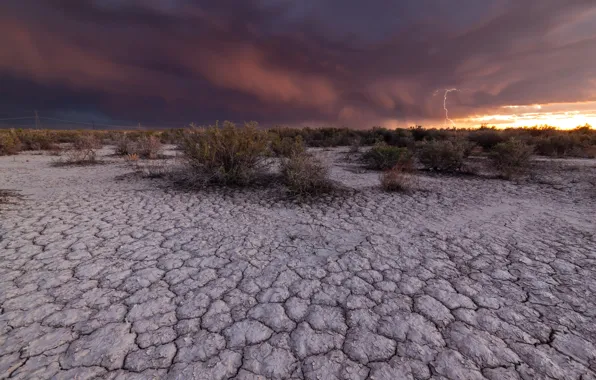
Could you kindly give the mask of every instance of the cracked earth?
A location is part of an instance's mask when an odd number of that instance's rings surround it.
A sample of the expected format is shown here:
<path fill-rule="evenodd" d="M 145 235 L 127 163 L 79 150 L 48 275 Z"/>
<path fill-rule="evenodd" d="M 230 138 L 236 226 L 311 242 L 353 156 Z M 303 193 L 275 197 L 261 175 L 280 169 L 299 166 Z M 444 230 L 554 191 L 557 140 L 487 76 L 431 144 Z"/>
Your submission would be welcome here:
<path fill-rule="evenodd" d="M 584 379 L 596 379 L 596 201 L 590 180 L 596 176 L 595 161 L 543 161 L 541 179 L 518 183 L 475 177 L 420 176 L 419 190 L 409 195 L 383 193 L 376 188 L 377 173 L 352 171 L 336 150 L 317 152 L 334 164 L 332 177 L 355 190 L 343 197 L 329 197 L 318 203 L 301 205 L 282 200 L 270 190 L 180 192 L 159 181 L 122 176 L 132 170 L 119 159 L 106 158 L 106 165 L 80 168 L 51 168 L 52 157 L 31 154 L 0 158 L 0 187 L 20 191 L 23 198 L 0 209 L 0 378 L 23 379 Z"/>

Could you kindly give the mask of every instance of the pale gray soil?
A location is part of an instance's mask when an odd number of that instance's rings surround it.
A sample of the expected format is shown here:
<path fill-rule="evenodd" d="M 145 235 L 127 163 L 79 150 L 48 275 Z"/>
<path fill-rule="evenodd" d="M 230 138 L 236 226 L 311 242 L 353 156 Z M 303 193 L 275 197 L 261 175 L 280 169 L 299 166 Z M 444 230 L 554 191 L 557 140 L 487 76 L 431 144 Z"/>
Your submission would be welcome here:
<path fill-rule="evenodd" d="M 596 215 L 596 161 L 541 161 L 535 178 L 519 183 L 469 176 L 452 177 L 420 175 L 418 190 L 411 195 L 387 194 L 375 188 L 378 175 L 345 162 L 337 150 L 317 152 L 333 164 L 333 177 L 355 191 L 314 204 L 298 205 L 282 199 L 278 190 L 204 191 L 191 193 L 169 188 L 164 181 L 125 176 L 132 169 L 120 159 L 108 157 L 109 164 L 79 168 L 52 168 L 52 156 L 26 154 L 0 158 L 0 188 L 18 190 L 25 198 L 0 210 L 0 378 L 29 379 L 399 379 L 596 379 Z"/>

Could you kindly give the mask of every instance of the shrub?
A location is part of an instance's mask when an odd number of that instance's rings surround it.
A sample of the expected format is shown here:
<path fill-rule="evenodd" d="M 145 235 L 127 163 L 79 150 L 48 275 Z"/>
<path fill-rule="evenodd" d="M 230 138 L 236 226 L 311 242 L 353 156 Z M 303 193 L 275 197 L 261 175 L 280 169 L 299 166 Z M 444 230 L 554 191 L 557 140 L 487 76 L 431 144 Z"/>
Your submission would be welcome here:
<path fill-rule="evenodd" d="M 14 130 L 10 130 L 6 132 L 0 132 L 0 156 L 7 155 L 13 155 L 18 153 L 21 149 L 21 143 L 19 139 Z"/>
<path fill-rule="evenodd" d="M 271 151 L 275 156 L 282 157 L 289 157 L 293 155 L 305 152 L 305 148 L 303 140 L 301 136 L 291 137 L 287 136 L 285 137 L 281 137 L 276 134 L 271 134 L 271 140 L 270 147 Z"/>
<path fill-rule="evenodd" d="M 21 142 L 22 146 L 22 150 L 55 150 L 57 146 L 55 141 L 55 137 L 50 131 L 44 130 L 24 130 L 20 129 L 15 131 L 16 135 Z"/>
<path fill-rule="evenodd" d="M 383 190 L 390 192 L 406 192 L 411 191 L 414 181 L 414 177 L 409 173 L 401 165 L 397 165 L 390 169 L 383 172 L 380 176 L 380 183 Z"/>
<path fill-rule="evenodd" d="M 318 159 L 306 153 L 297 153 L 288 158 L 282 160 L 281 172 L 289 191 L 293 194 L 299 196 L 316 195 L 329 192 L 334 188 L 329 178 L 329 169 Z"/>
<path fill-rule="evenodd" d="M 511 139 L 506 142 L 502 143 L 496 145 L 491 153 L 490 158 L 493 166 L 503 178 L 511 178 L 515 175 L 521 174 L 526 171 L 530 164 L 530 160 L 534 150 L 533 147 L 528 145 L 517 139 Z"/>
<path fill-rule="evenodd" d="M 405 148 L 390 146 L 385 143 L 379 143 L 363 154 L 362 158 L 367 167 L 374 170 L 386 170 L 394 167 L 399 164 L 404 167 L 411 166 L 412 160 L 412 156 L 409 150 Z"/>
<path fill-rule="evenodd" d="M 445 172 L 454 172 L 462 169 L 466 155 L 469 149 L 469 143 L 459 140 L 445 140 L 441 141 L 437 140 L 425 141 L 418 145 L 417 155 L 420 162 L 426 169 Z"/>
<path fill-rule="evenodd" d="M 535 149 L 537 154 L 547 156 L 556 156 L 561 157 L 569 155 L 576 152 L 580 152 L 585 148 L 580 134 L 572 134 L 568 132 L 561 132 L 558 134 L 540 138 L 535 141 Z"/>
<path fill-rule="evenodd" d="M 181 145 L 182 150 L 195 178 L 202 182 L 212 182 L 229 185 L 245 185 L 254 181 L 265 169 L 267 165 L 266 158 L 269 142 L 266 132 L 257 130 L 256 123 L 248 124 L 241 128 L 236 128 L 232 122 L 225 122 L 222 129 L 217 125 L 201 130 L 195 129 L 185 132 Z"/>
<path fill-rule="evenodd" d="M 482 148 L 483 150 L 487 151 L 491 150 L 494 146 L 498 144 L 506 141 L 506 139 L 502 132 L 497 131 L 495 128 L 489 128 L 483 127 L 479 129 L 469 133 L 468 139 Z"/>
<path fill-rule="evenodd" d="M 126 156 L 132 154 L 136 154 L 135 148 L 135 144 L 126 134 L 122 134 L 115 137 L 115 146 L 116 144 L 115 154 L 119 156 Z"/>
<path fill-rule="evenodd" d="M 142 136 L 134 145 L 134 152 L 132 153 L 137 153 L 141 158 L 150 159 L 154 159 L 158 158 L 161 150 L 162 146 L 160 139 L 156 136 Z"/>
<path fill-rule="evenodd" d="M 354 138 L 350 146 L 349 153 L 359 153 L 362 143 L 362 139 L 358 136 Z"/>
<path fill-rule="evenodd" d="M 99 163 L 96 159 L 96 153 L 95 149 L 101 147 L 101 142 L 94 134 L 82 134 L 77 136 L 72 144 L 72 147 L 65 152 L 63 159 L 55 163 L 60 166 L 63 165 L 89 165 Z"/>

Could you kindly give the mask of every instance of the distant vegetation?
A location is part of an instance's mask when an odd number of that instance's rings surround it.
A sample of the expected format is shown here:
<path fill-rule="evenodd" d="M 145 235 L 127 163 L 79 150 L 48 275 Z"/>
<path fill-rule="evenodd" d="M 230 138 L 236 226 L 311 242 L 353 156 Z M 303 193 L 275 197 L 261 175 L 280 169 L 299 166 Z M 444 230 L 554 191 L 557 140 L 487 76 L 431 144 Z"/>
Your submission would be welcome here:
<path fill-rule="evenodd" d="M 203 183 L 217 183 L 227 185 L 246 185 L 252 183 L 267 171 L 274 159 L 281 165 L 282 179 L 290 191 L 296 194 L 320 193 L 329 190 L 328 170 L 313 156 L 306 153 L 306 147 L 328 147 L 345 146 L 351 157 L 357 155 L 364 166 L 374 170 L 391 171 L 382 175 L 383 187 L 389 190 L 401 190 L 409 187 L 409 173 L 418 168 L 439 172 L 463 172 L 469 156 L 479 157 L 495 173 L 504 178 L 511 178 L 526 173 L 530 165 L 532 156 L 596 158 L 596 130 L 586 125 L 572 130 L 560 130 L 550 127 L 500 129 L 484 127 L 477 129 L 427 129 L 420 127 L 392 130 L 377 127 L 367 130 L 355 130 L 343 128 L 298 129 L 286 128 L 261 129 L 254 122 L 240 128 L 227 121 L 221 125 L 152 131 L 94 131 L 10 129 L 0 131 L 0 155 L 14 155 L 22 151 L 43 150 L 61 154 L 63 163 L 86 164 L 95 162 L 95 151 L 103 145 L 115 145 L 115 153 L 131 160 L 160 158 L 163 144 L 173 144 L 181 151 L 194 178 Z"/>

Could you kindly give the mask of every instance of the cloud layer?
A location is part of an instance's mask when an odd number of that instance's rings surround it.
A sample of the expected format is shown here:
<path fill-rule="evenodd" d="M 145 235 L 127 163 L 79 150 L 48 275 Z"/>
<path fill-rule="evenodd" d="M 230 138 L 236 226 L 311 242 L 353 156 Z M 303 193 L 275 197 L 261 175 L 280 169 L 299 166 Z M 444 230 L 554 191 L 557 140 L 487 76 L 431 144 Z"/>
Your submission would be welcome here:
<path fill-rule="evenodd" d="M 89 112 L 127 120 L 211 121 L 217 119 L 258 120 L 267 124 L 326 124 L 366 127 L 375 124 L 404 127 L 411 123 L 441 124 L 443 119 L 443 89 L 455 87 L 462 91 L 449 94 L 450 117 L 460 119 L 502 112 L 502 106 L 559 103 L 571 104 L 596 100 L 596 5 L 593 0 L 458 0 L 374 1 L 366 4 L 358 0 L 256 0 L 250 1 L 212 0 L 2 0 L 0 10 L 0 116 L 39 109 L 45 112 Z"/>

